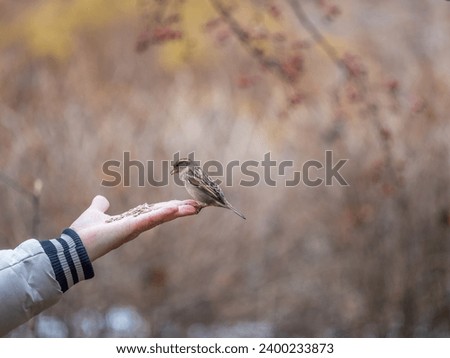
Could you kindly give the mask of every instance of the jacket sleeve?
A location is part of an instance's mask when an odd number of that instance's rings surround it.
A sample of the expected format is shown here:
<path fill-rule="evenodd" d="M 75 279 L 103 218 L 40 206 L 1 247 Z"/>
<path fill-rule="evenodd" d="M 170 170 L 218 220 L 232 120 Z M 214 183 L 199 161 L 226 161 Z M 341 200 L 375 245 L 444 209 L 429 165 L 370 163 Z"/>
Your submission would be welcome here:
<path fill-rule="evenodd" d="M 24 242 L 13 250 L 0 250 L 0 336 L 4 336 L 8 332 L 59 301 L 63 293 L 76 283 L 94 277 L 94 272 L 87 253 L 77 233 L 71 229 L 65 229 L 60 238 L 42 241 L 31 239 Z"/>

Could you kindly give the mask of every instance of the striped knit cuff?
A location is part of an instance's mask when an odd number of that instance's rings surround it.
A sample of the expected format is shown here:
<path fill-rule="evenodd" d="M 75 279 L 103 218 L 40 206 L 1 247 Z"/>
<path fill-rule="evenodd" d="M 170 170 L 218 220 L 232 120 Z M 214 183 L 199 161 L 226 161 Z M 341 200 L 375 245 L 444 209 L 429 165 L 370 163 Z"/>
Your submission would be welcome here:
<path fill-rule="evenodd" d="M 89 279 L 94 277 L 94 271 L 86 250 L 81 240 L 78 235 L 73 229 L 68 228 L 63 231 L 60 238 L 43 241 L 40 242 L 45 252 L 49 258 L 55 274 L 56 279 L 59 283 L 62 291 L 65 292 L 72 286 L 80 281 Z"/>

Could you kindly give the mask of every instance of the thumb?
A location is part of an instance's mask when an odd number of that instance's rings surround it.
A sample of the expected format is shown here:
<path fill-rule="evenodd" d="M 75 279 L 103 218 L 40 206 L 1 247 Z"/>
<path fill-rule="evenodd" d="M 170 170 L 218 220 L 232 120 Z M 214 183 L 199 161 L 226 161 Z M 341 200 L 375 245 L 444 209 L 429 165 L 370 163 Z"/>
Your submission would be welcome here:
<path fill-rule="evenodd" d="M 104 213 L 107 211 L 110 205 L 109 201 L 103 196 L 102 195 L 98 195 L 96 196 L 95 196 L 91 203 L 90 208 L 98 210 Z"/>

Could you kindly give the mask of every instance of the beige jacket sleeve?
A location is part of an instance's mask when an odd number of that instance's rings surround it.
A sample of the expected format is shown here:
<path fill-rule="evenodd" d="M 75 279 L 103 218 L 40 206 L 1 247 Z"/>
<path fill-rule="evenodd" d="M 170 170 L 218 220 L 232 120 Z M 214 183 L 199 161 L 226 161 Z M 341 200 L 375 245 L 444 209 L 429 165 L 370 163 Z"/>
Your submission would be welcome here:
<path fill-rule="evenodd" d="M 33 239 L 25 241 L 13 250 L 0 250 L 0 336 L 4 336 L 10 331 L 59 301 L 65 291 L 78 282 L 95 276 L 85 249 L 76 232 L 70 229 L 66 229 L 59 239 L 40 241 Z"/>

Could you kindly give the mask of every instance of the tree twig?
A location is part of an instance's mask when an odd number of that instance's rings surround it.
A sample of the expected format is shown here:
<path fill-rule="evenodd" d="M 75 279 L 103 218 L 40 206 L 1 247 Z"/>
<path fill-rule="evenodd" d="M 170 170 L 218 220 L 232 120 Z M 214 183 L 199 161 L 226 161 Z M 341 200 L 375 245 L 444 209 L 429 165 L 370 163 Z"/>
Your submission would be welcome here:
<path fill-rule="evenodd" d="M 319 45 L 338 68 L 346 73 L 347 73 L 347 68 L 338 54 L 336 50 L 326 39 L 321 32 L 309 18 L 301 6 L 300 1 L 296 0 L 289 0 L 289 3 L 294 13 L 302 26 L 308 31 L 315 42 Z"/>
<path fill-rule="evenodd" d="M 222 4 L 220 0 L 210 0 L 212 5 L 221 16 L 235 34 L 240 42 L 247 51 L 263 66 L 272 70 L 280 77 L 284 80 L 290 81 L 292 80 L 288 77 L 277 59 L 270 57 L 266 56 L 263 51 L 251 45 L 249 41 L 249 35 L 232 16 L 227 8 Z"/>

